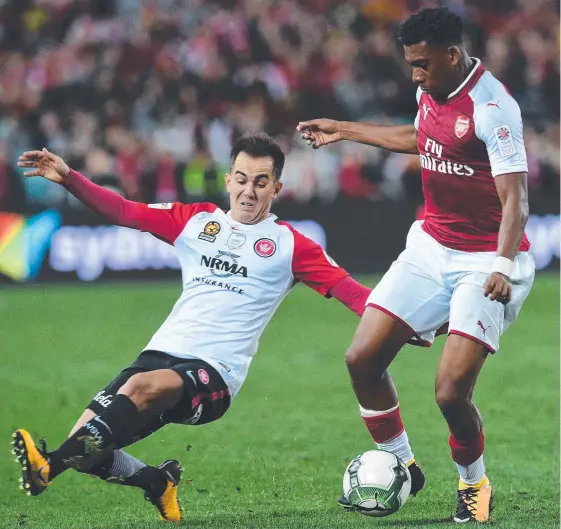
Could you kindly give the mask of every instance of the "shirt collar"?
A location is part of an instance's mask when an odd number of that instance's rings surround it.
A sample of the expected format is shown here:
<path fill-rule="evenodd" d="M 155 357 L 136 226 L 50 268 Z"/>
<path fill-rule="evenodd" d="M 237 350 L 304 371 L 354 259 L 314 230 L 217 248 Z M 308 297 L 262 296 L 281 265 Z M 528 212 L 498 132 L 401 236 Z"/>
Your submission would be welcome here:
<path fill-rule="evenodd" d="M 274 221 L 278 218 L 275 214 L 271 213 L 266 218 L 259 222 L 255 224 L 245 224 L 234 220 L 231 215 L 231 210 L 226 211 L 226 215 L 230 222 L 238 227 L 247 229 L 253 227 L 260 226 L 267 222 Z"/>
<path fill-rule="evenodd" d="M 453 92 L 448 95 L 447 100 L 450 100 L 459 94 L 467 85 L 471 83 L 476 73 L 479 72 L 481 65 L 481 60 L 475 57 L 469 57 L 474 63 L 471 70 L 466 78 Z"/>

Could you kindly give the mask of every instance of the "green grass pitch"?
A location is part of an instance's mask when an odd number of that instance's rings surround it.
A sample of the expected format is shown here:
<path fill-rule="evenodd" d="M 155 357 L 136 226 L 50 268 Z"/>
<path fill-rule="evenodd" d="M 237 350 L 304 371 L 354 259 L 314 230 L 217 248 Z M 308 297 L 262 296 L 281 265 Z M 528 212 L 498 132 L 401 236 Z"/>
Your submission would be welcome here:
<path fill-rule="evenodd" d="M 170 426 L 130 449 L 133 454 L 155 465 L 168 458 L 179 458 L 185 469 L 180 490 L 185 528 L 209 528 L 447 528 L 455 504 L 456 472 L 449 455 L 446 426 L 433 400 L 433 379 L 443 339 L 430 350 L 410 347 L 402 352 L 391 369 L 399 390 L 403 416 L 417 459 L 426 471 L 428 487 L 394 516 L 379 520 L 342 512 L 334 502 L 341 491 L 344 467 L 356 454 L 373 447 L 360 418 L 342 357 L 359 320 L 334 300 L 327 301 L 304 287 L 297 287 L 282 305 L 266 331 L 246 383 L 227 415 L 216 423 L 200 427 Z M 166 316 L 180 290 L 176 284 L 35 287 L 0 290 L 0 441 L 0 528 L 47 528 L 114 529 L 163 527 L 154 510 L 138 490 L 110 485 L 72 471 L 63 474 L 41 497 L 29 498 L 17 491 L 18 468 L 10 454 L 11 431 L 17 427 L 26 427 L 37 437 L 44 436 L 52 448 L 59 445 L 91 397 L 122 368 L 130 364 Z M 475 397 L 485 419 L 488 471 L 496 492 L 495 528 L 559 528 L 559 278 L 540 275 L 516 325 L 502 338 L 500 353 L 486 362 Z"/>

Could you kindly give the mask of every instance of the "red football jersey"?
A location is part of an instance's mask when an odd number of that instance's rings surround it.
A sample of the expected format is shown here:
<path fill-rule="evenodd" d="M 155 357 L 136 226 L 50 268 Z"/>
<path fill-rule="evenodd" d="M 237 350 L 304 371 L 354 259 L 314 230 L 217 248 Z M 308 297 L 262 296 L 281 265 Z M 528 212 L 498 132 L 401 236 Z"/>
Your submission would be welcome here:
<path fill-rule="evenodd" d="M 507 173 L 528 172 L 523 136 L 522 120 L 519 106 L 506 89 L 491 73 L 485 70 L 477 58 L 476 64 L 462 85 L 450 95 L 445 103 L 438 102 L 419 88 L 417 95 L 419 110 L 415 119 L 422 170 L 422 180 L 425 199 L 425 218 L 423 229 L 444 246 L 463 251 L 474 252 L 497 250 L 499 228 L 502 216 L 502 208 L 493 177 Z M 519 250 L 524 251 L 529 249 L 528 239 L 524 234 Z"/>

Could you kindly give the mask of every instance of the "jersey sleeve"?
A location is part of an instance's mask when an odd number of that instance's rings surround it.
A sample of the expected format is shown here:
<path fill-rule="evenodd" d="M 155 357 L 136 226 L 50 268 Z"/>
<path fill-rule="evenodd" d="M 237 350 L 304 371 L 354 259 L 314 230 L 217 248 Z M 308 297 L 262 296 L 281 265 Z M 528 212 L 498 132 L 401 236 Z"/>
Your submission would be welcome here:
<path fill-rule="evenodd" d="M 214 204 L 208 203 L 191 204 L 187 205 L 179 203 L 145 204 L 125 199 L 119 194 L 96 184 L 77 171 L 71 170 L 63 184 L 66 188 L 84 204 L 110 221 L 118 225 L 149 232 L 168 243 L 173 244 L 191 217 L 200 212 L 213 212 L 218 208 Z"/>
<path fill-rule="evenodd" d="M 492 176 L 495 177 L 502 174 L 509 173 L 527 172 L 528 168 L 523 136 L 523 124 L 519 106 L 511 96 L 507 95 L 495 102 L 478 104 L 474 110 L 474 116 L 475 132 L 478 138 L 485 143 L 491 167 Z"/>
<path fill-rule="evenodd" d="M 335 263 L 332 258 L 328 256 L 321 246 L 306 237 L 287 224 L 281 223 L 290 229 L 294 238 L 294 249 L 292 263 L 292 272 L 295 279 L 302 282 L 322 295 L 327 296 L 330 290 L 342 279 L 350 274 Z"/>
<path fill-rule="evenodd" d="M 152 234 L 170 244 L 174 243 L 181 233 L 190 219 L 199 212 L 214 212 L 218 207 L 209 203 L 185 204 L 177 203 L 143 204 L 138 203 L 136 214 L 138 225 L 138 229 Z"/>

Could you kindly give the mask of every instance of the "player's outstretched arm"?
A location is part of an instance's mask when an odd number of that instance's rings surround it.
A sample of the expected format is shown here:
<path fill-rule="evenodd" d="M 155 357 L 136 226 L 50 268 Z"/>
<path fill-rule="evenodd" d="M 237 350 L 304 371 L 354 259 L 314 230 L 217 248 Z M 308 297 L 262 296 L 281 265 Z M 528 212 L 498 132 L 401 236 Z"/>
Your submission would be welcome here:
<path fill-rule="evenodd" d="M 371 289 L 359 283 L 351 277 L 348 272 L 331 259 L 321 246 L 304 236 L 287 223 L 279 222 L 289 228 L 294 238 L 294 247 L 292 265 L 292 271 L 295 279 L 305 284 L 323 296 L 332 297 L 336 299 L 358 315 L 362 316 L 367 298 L 370 294 Z"/>
<path fill-rule="evenodd" d="M 363 315 L 366 306 L 366 302 L 372 290 L 358 282 L 350 276 L 343 278 L 330 289 L 329 294 L 359 316 Z"/>
<path fill-rule="evenodd" d="M 46 179 L 64 186 L 84 204 L 110 221 L 118 225 L 134 228 L 138 228 L 137 206 L 142 206 L 135 202 L 127 200 L 118 194 L 95 184 L 79 173 L 70 169 L 62 158 L 44 148 L 42 150 L 26 151 L 19 157 L 18 166 L 27 169 L 23 174 L 27 177 L 41 176 Z"/>
<path fill-rule="evenodd" d="M 417 154 L 417 133 L 414 125 L 381 125 L 366 123 L 338 121 L 327 119 L 316 119 L 299 123 L 297 129 L 306 143 L 315 149 L 338 141 L 345 140 L 371 145 L 391 151 L 401 153 Z"/>
<path fill-rule="evenodd" d="M 79 173 L 69 168 L 62 158 L 44 149 L 40 151 L 26 151 L 19 157 L 18 166 L 27 169 L 23 176 L 30 177 L 39 176 L 64 186 L 85 205 L 101 215 L 111 222 L 117 225 L 146 231 L 171 244 L 176 240 L 190 218 L 200 209 L 207 211 L 212 211 L 217 208 L 212 204 L 196 204 L 184 205 L 179 203 L 169 204 L 155 204 L 149 205 L 128 200 L 117 193 L 97 185 Z"/>

